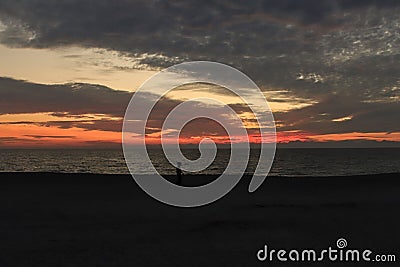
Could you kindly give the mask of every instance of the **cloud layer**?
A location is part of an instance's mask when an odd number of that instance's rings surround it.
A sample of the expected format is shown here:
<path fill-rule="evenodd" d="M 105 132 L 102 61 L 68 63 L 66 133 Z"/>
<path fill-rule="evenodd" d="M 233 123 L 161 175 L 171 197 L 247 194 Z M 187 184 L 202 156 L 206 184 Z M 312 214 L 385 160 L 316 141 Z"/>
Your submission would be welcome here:
<path fill-rule="evenodd" d="M 298 109 L 275 113 L 281 131 L 301 131 L 321 134 L 353 132 L 398 132 L 400 117 L 400 33 L 400 2 L 393 0 L 320 1 L 294 0 L 270 1 L 185 1 L 181 0 L 167 1 L 89 1 L 5 0 L 0 2 L 0 42 L 13 47 L 51 48 L 69 45 L 106 48 L 140 60 L 140 64 L 153 68 L 165 67 L 186 60 L 211 60 L 229 64 L 242 70 L 258 83 L 265 92 L 281 89 L 300 99 L 307 99 L 313 104 Z M 2 78 L 0 82 L 0 113 L 65 112 L 71 115 L 88 114 L 106 114 L 120 118 L 130 98 L 128 94 L 103 87 L 83 84 L 72 84 L 55 86 L 34 84 Z M 100 120 L 95 124 L 80 122 L 59 122 L 59 127 L 82 126 L 108 130 L 116 130 L 118 122 L 109 120 Z"/>

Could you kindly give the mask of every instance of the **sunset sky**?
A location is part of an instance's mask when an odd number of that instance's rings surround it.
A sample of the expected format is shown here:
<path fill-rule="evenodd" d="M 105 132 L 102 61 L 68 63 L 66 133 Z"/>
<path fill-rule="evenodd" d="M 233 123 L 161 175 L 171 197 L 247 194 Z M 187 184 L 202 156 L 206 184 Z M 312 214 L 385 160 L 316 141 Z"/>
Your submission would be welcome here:
<path fill-rule="evenodd" d="M 399 146 L 400 139 L 400 1 L 317 1 L 295 0 L 267 1 L 133 1 L 23 0 L 19 1 L 1 0 L 0 5 L 0 148 L 29 147 L 118 147 L 121 141 L 122 120 L 132 94 L 146 80 L 163 68 L 186 61 L 199 60 L 217 61 L 237 68 L 253 79 L 262 90 L 274 113 L 278 142 L 296 145 L 334 144 L 355 144 L 363 146 Z M 230 105 L 244 121 L 250 135 L 257 136 L 248 107 L 243 106 L 238 98 L 222 88 L 203 84 L 180 87 L 166 95 L 155 110 L 148 131 L 148 140 L 158 140 L 165 113 L 189 97 L 212 97 Z M 198 120 L 181 132 L 182 143 L 197 143 L 204 137 L 212 137 L 222 143 L 226 142 L 226 134 L 220 126 L 210 121 Z"/>

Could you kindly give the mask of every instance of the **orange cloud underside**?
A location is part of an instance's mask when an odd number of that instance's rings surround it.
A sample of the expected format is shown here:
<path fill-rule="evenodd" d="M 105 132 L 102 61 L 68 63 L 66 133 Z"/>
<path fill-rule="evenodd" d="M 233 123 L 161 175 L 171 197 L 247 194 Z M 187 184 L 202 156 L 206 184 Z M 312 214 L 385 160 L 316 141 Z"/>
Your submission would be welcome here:
<path fill-rule="evenodd" d="M 310 137 L 310 141 L 323 142 L 331 141 L 354 140 L 364 140 L 385 141 L 394 141 L 399 142 L 400 140 L 400 132 L 394 132 L 390 133 L 382 132 L 362 133 L 356 132 L 351 132 L 353 133 L 321 134 L 316 134 Z"/>
<path fill-rule="evenodd" d="M 101 146 L 107 144 L 121 144 L 121 132 L 94 130 L 86 130 L 74 127 L 74 128 L 63 129 L 55 126 L 43 126 L 32 124 L 2 124 L 0 127 L 0 147 L 72 147 Z M 345 140 L 363 140 L 386 141 L 400 141 L 400 132 L 387 133 L 383 132 L 363 133 L 356 132 L 348 133 L 322 134 L 309 133 L 300 131 L 287 131 L 285 132 L 277 132 L 277 141 L 280 143 L 288 143 L 293 141 L 314 142 L 342 141 Z M 217 143 L 230 143 L 229 137 L 224 135 L 200 135 L 202 136 L 180 137 L 180 143 L 197 143 L 206 137 L 212 139 Z M 160 142 L 159 136 L 146 137 L 146 142 L 155 144 Z M 249 140 L 253 143 L 259 143 L 259 136 L 256 134 L 249 134 Z M 246 139 L 243 137 L 234 137 L 233 142 L 241 142 Z"/>
<path fill-rule="evenodd" d="M 0 146 L 17 147 L 37 147 L 84 146 L 89 146 L 93 144 L 120 143 L 121 141 L 121 133 L 117 132 L 94 130 L 90 130 L 90 131 L 78 128 L 71 128 L 65 129 L 49 126 L 49 127 L 30 124 L 19 124 L 15 125 L 9 124 L 0 125 Z"/>

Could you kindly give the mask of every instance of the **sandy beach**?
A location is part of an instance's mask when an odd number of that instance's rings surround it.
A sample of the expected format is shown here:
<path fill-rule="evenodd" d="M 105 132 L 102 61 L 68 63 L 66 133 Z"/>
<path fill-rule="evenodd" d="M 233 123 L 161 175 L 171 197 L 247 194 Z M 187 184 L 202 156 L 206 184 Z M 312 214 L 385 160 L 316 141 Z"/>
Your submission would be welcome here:
<path fill-rule="evenodd" d="M 400 174 L 345 177 L 298 178 L 283 178 L 269 177 L 259 190 L 251 194 L 247 193 L 248 177 L 244 177 L 236 188 L 219 201 L 204 207 L 187 209 L 168 206 L 153 199 L 141 190 L 129 175 L 58 174 L 46 173 L 0 173 L 0 225 L 0 266 L 166 266 L 267 266 L 288 266 L 294 263 L 270 262 L 258 262 L 256 252 L 266 244 L 276 248 L 323 248 L 335 245 L 337 238 L 345 238 L 351 248 L 368 248 L 383 253 L 397 253 L 400 243 L 399 217 L 400 197 Z M 322 266 L 353 266 L 355 263 L 325 262 Z M 183 179 L 209 179 L 213 177 L 187 176 Z M 384 266 L 397 266 L 386 262 Z"/>

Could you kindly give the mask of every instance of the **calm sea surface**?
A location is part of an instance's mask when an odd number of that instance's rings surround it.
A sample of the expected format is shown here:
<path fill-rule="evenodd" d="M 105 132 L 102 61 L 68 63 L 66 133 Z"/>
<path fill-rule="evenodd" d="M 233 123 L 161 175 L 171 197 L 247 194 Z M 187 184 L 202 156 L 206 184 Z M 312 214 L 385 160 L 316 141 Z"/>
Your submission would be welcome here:
<path fill-rule="evenodd" d="M 279 176 L 319 176 L 368 174 L 400 172 L 400 148 L 386 148 L 370 149 L 364 148 L 362 149 L 278 149 L 275 158 L 270 175 Z M 47 172 L 80 173 L 119 174 L 129 173 L 121 150 L 116 150 L 9 150 L 0 150 L 0 172 Z M 224 170 L 229 159 L 230 149 L 219 149 L 214 163 L 198 174 L 221 174 Z M 157 149 L 150 149 L 149 154 L 156 169 L 162 174 L 174 174 L 175 169 L 166 159 L 161 151 Z M 131 160 L 136 173 L 145 174 L 150 172 L 143 167 L 141 155 L 137 155 Z M 247 172 L 252 173 L 258 161 L 258 154 L 256 150 L 252 150 Z M 184 149 L 182 153 L 193 159 L 200 155 L 197 149 Z"/>

